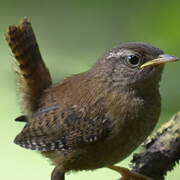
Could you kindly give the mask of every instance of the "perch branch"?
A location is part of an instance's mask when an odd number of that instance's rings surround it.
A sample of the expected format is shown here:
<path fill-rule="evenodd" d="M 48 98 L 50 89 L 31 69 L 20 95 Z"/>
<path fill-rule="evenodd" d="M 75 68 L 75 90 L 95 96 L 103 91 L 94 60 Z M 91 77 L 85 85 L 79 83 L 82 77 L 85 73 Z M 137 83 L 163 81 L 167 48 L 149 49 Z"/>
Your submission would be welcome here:
<path fill-rule="evenodd" d="M 148 139 L 144 144 L 144 151 L 138 154 L 135 154 L 131 162 L 133 163 L 132 167 L 132 171 L 136 172 L 149 177 L 153 179 L 154 180 L 164 180 L 166 175 L 168 171 L 171 171 L 180 160 L 180 112 L 179 112 L 172 117 L 172 119 L 163 125 L 150 137 Z"/>

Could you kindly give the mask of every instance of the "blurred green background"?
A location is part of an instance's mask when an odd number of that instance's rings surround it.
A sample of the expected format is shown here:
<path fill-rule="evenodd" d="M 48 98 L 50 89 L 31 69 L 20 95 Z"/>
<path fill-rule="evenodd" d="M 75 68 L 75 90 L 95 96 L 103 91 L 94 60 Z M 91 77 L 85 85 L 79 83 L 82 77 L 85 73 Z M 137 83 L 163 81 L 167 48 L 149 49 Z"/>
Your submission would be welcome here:
<path fill-rule="evenodd" d="M 52 74 L 55 83 L 66 76 L 86 70 L 95 63 L 96 59 L 104 53 L 106 49 L 122 42 L 135 41 L 147 42 L 159 47 L 167 53 L 180 56 L 180 1 L 150 0 L 152 1 L 138 0 L 140 1 L 106 0 L 101 1 L 95 0 L 88 1 L 82 0 L 54 0 L 50 1 L 46 0 L 7 0 L 0 3 L 0 59 L 1 63 L 0 70 L 0 97 L 1 101 L 0 106 L 0 139 L 1 145 L 0 152 L 1 156 L 0 167 L 0 179 L 11 180 L 19 180 L 23 179 L 30 180 L 34 180 L 38 179 L 49 180 L 50 173 L 53 167 L 48 160 L 40 156 L 38 153 L 23 149 L 13 144 L 13 140 L 15 136 L 21 129 L 23 125 L 20 123 L 15 123 L 13 119 L 21 114 L 17 96 L 15 78 L 12 66 L 13 58 L 11 53 L 4 38 L 4 34 L 9 24 L 17 24 L 22 17 L 27 16 L 32 22 L 40 47 L 43 56 Z M 160 120 L 160 124 L 164 121 L 168 120 L 172 115 L 180 109 L 180 63 L 167 64 L 161 84 L 162 104 L 162 111 Z M 114 180 L 118 178 L 119 174 L 107 169 L 101 169 L 93 172 L 80 172 L 67 175 L 67 180 L 71 179 L 76 180 L 84 179 L 89 180 L 93 179 Z M 167 180 L 180 180 L 180 165 L 172 172 L 168 174 Z M 128 166 L 130 158 L 129 158 L 119 164 Z"/>

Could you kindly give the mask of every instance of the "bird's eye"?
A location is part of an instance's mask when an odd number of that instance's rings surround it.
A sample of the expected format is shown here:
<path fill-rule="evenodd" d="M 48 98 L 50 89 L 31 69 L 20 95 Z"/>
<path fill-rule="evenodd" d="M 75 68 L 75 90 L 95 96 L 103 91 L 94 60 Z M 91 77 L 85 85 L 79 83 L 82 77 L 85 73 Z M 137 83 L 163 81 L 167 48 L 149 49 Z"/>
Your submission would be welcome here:
<path fill-rule="evenodd" d="M 141 61 L 140 57 L 139 57 L 136 55 L 129 55 L 127 58 L 127 64 L 133 67 L 135 67 L 139 65 L 140 65 Z"/>

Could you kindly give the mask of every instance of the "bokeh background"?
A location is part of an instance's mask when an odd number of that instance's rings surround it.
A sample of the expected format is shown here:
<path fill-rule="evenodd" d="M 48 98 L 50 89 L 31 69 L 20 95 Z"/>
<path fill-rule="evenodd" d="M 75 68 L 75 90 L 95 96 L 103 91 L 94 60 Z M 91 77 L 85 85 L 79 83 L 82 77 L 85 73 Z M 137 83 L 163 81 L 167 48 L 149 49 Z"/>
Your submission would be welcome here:
<path fill-rule="evenodd" d="M 8 0 L 0 2 L 0 83 L 1 81 L 0 90 L 0 153 L 0 179 L 12 180 L 19 180 L 23 179 L 30 180 L 34 180 L 39 179 L 48 180 L 53 167 L 48 160 L 40 156 L 38 153 L 23 149 L 13 144 L 13 140 L 15 136 L 22 128 L 23 124 L 14 122 L 14 118 L 22 114 L 18 102 L 14 72 L 12 66 L 13 58 L 5 40 L 4 35 L 7 29 L 8 25 L 19 23 L 19 19 L 26 16 L 31 20 L 39 43 L 42 54 L 52 74 L 55 83 L 66 76 L 86 70 L 94 64 L 97 58 L 103 54 L 106 49 L 123 42 L 136 41 L 147 42 L 159 47 L 169 54 L 180 56 L 180 1 L 170 0 L 172 1 L 158 0 L 145 1 L 143 0 L 136 1 L 114 0 L 93 0 L 89 1 L 81 0 L 51 0 Z M 180 63 L 173 63 L 166 66 L 161 84 L 162 104 L 162 111 L 159 125 L 167 120 L 176 112 L 180 109 Z M 72 173 L 67 175 L 67 180 L 71 179 L 76 180 L 84 179 L 89 180 L 94 179 L 113 180 L 118 178 L 120 174 L 104 168 L 91 172 L 84 172 Z M 167 180 L 176 180 L 180 179 L 180 166 L 177 166 L 174 171 L 167 174 Z M 128 166 L 131 156 L 119 164 L 124 166 Z"/>

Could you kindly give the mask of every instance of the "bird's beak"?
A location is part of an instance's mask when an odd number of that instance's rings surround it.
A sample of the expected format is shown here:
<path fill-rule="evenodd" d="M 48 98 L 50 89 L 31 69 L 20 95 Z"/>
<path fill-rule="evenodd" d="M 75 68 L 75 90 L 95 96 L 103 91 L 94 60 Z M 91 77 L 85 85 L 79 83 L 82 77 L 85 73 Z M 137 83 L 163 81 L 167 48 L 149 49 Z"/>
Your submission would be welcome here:
<path fill-rule="evenodd" d="M 174 62 L 175 61 L 180 60 L 180 58 L 166 54 L 162 54 L 160 55 L 159 55 L 157 59 L 154 59 L 145 63 L 141 65 L 141 68 L 145 68 L 151 66 L 155 66 L 163 64 L 170 62 Z"/>

